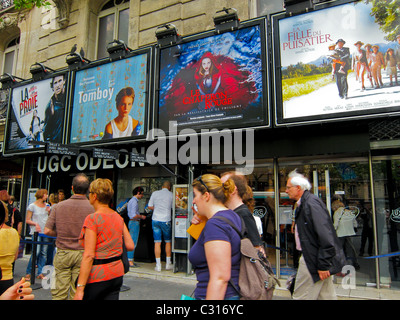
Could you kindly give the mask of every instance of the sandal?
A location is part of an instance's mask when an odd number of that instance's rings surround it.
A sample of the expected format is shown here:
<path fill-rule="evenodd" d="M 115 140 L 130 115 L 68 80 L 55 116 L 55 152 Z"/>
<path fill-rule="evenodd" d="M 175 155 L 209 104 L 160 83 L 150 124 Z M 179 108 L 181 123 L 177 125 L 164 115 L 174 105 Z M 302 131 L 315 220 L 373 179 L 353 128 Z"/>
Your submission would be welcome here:
<path fill-rule="evenodd" d="M 31 275 L 30 274 L 26 274 L 24 278 L 25 278 L 26 281 L 30 281 L 31 279 Z"/>

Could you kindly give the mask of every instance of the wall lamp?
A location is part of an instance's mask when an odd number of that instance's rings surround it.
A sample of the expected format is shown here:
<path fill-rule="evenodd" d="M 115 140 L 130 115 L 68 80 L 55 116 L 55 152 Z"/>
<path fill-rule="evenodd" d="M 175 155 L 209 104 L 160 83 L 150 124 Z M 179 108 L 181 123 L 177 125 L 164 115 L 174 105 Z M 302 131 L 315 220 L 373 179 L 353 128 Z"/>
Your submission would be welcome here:
<path fill-rule="evenodd" d="M 238 17 L 237 10 L 234 8 L 225 8 L 225 7 L 221 10 L 216 12 L 216 13 L 213 18 L 215 27 L 215 31 L 218 35 L 219 34 L 223 32 L 236 30 L 239 28 L 240 20 Z"/>
<path fill-rule="evenodd" d="M 35 64 L 31 65 L 30 70 L 30 72 L 32 75 L 33 80 L 36 81 L 43 79 L 45 76 L 53 72 L 54 72 L 54 70 L 50 68 L 45 66 L 41 63 L 36 62 Z"/>
<path fill-rule="evenodd" d="M 115 40 L 107 44 L 106 49 L 108 53 L 111 60 L 115 60 L 124 58 L 128 53 L 132 51 L 130 48 L 128 48 L 124 41 L 120 40 Z"/>
<path fill-rule="evenodd" d="M 8 73 L 4 73 L 4 74 L 0 76 L 0 82 L 2 85 L 2 89 L 4 89 L 5 90 L 10 88 L 17 83 L 17 79 L 21 81 L 25 81 L 26 80 L 12 75 Z"/>
<path fill-rule="evenodd" d="M 292 14 L 296 14 L 301 13 L 312 11 L 314 8 L 312 3 L 316 1 L 314 0 L 284 0 L 284 7 L 286 10 L 286 15 L 292 16 Z"/>
<path fill-rule="evenodd" d="M 164 24 L 156 29 L 155 33 L 157 40 L 159 46 L 161 47 L 178 43 L 181 39 L 181 37 L 178 33 L 176 26 L 172 24 Z"/>

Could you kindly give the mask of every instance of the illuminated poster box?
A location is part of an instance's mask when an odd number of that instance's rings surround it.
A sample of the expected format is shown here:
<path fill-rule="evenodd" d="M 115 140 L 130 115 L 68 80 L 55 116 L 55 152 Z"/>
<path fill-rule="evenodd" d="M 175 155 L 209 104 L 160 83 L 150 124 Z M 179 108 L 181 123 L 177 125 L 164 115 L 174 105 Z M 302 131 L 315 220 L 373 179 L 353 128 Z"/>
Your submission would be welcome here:
<path fill-rule="evenodd" d="M 273 53 L 276 125 L 284 125 L 383 116 L 399 112 L 400 100 L 399 87 L 396 83 L 395 76 L 400 71 L 393 66 L 393 58 L 397 51 L 400 55 L 400 46 L 397 42 L 395 26 L 386 26 L 386 33 L 373 16 L 373 3 L 365 1 L 347 3 L 335 6 L 323 4 L 319 9 L 311 12 L 289 17 L 283 13 L 272 16 L 272 24 L 274 40 Z"/>
<path fill-rule="evenodd" d="M 45 142 L 63 143 L 64 123 L 66 108 L 66 99 L 67 93 L 68 73 L 63 72 L 55 74 L 48 78 L 35 82 L 25 83 L 13 88 L 11 94 L 6 133 L 4 154 L 21 153 L 27 153 L 43 149 Z M 29 142 L 36 142 L 40 144 L 33 144 Z"/>
<path fill-rule="evenodd" d="M 148 122 L 149 76 L 150 50 L 146 49 L 136 53 L 130 57 L 120 60 L 105 63 L 92 67 L 80 70 L 75 73 L 70 121 L 70 128 L 69 143 L 99 143 L 103 144 L 117 141 L 143 138 L 147 131 Z"/>
<path fill-rule="evenodd" d="M 156 98 L 156 126 L 166 132 L 171 128 L 178 130 L 189 128 L 196 130 L 211 128 L 221 129 L 228 128 L 241 128 L 263 126 L 269 126 L 269 98 L 266 79 L 268 67 L 266 49 L 265 19 L 257 19 L 242 24 L 238 30 L 217 34 L 212 31 L 184 38 L 181 43 L 159 49 L 158 60 L 158 94 Z M 170 122 L 176 123 L 175 127 L 170 127 Z"/>

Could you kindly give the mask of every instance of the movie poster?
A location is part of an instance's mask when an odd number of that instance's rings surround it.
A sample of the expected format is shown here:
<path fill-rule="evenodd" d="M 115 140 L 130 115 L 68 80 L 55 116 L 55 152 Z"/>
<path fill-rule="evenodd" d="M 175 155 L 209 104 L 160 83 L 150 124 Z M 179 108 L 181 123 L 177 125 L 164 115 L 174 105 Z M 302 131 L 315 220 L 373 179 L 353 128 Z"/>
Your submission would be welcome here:
<path fill-rule="evenodd" d="M 174 205 L 175 206 L 174 213 L 175 217 L 174 222 L 175 226 L 174 227 L 174 238 L 187 238 L 187 232 L 186 234 L 188 219 L 188 185 L 174 185 L 175 200 Z"/>
<path fill-rule="evenodd" d="M 72 114 L 71 118 L 70 143 L 89 142 L 122 138 L 129 139 L 145 135 L 147 98 L 147 74 L 148 54 L 141 54 L 135 56 L 101 65 L 76 72 L 74 89 Z"/>
<path fill-rule="evenodd" d="M 11 103 L 7 128 L 5 153 L 35 148 L 39 148 L 44 146 L 37 144 L 35 145 L 29 142 L 47 142 L 62 143 L 64 128 L 64 124 L 66 97 L 67 74 L 60 74 L 51 78 L 13 88 L 11 96 Z"/>
<path fill-rule="evenodd" d="M 206 37 L 177 45 L 169 48 L 161 49 L 160 60 L 158 127 L 167 132 L 171 121 L 177 122 L 177 129 L 185 128 L 215 128 L 242 127 L 265 124 L 267 115 L 263 94 L 265 63 L 266 58 L 262 56 L 265 35 L 261 31 L 261 24 L 248 27 L 244 27 L 239 30 Z"/>
<path fill-rule="evenodd" d="M 397 41 L 395 28 L 384 27 L 375 21 L 373 3 L 362 1 L 328 8 L 278 20 L 279 38 L 279 54 L 281 69 L 281 77 L 276 81 L 281 83 L 282 107 L 278 98 L 277 113 L 283 123 L 376 114 L 397 111 L 400 104 L 399 69 L 400 46 L 400 37 Z"/>

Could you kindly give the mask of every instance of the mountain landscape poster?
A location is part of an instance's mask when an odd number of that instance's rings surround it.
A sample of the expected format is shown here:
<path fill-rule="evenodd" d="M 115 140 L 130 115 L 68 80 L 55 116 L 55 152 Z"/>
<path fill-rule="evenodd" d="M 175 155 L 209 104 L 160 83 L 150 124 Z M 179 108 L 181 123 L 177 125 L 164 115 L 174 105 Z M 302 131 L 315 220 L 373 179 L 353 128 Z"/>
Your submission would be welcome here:
<path fill-rule="evenodd" d="M 378 22 L 373 5 L 370 1 L 360 1 L 322 9 L 291 17 L 279 17 L 274 20 L 275 35 L 278 40 L 275 49 L 275 60 L 279 65 L 280 74 L 276 77 L 277 89 L 277 106 L 278 122 L 285 123 L 305 121 L 316 121 L 374 114 L 399 111 L 400 101 L 399 71 L 400 37 L 396 38 L 396 30 L 385 28 Z"/>

